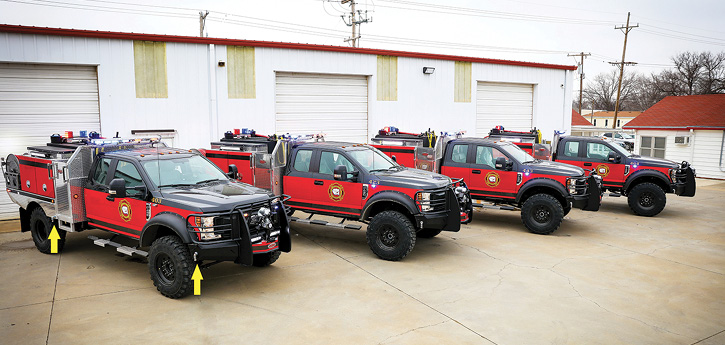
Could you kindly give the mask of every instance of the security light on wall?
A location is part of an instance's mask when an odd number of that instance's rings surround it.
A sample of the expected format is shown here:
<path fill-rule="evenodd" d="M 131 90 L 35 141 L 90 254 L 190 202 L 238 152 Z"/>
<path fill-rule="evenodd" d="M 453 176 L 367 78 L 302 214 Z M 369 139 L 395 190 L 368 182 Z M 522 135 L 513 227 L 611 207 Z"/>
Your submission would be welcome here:
<path fill-rule="evenodd" d="M 426 74 L 433 74 L 435 70 L 435 68 L 433 67 L 424 67 L 423 69 L 423 73 Z"/>

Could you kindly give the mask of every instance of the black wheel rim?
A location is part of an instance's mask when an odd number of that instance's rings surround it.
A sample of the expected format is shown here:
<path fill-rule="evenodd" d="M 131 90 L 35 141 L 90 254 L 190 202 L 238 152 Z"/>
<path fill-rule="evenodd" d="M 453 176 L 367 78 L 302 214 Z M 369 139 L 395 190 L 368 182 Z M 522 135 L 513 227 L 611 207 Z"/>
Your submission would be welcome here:
<path fill-rule="evenodd" d="M 644 192 L 640 195 L 639 199 L 639 203 L 642 207 L 646 208 L 650 208 L 654 206 L 655 200 L 654 194 L 650 192 Z"/>
<path fill-rule="evenodd" d="M 394 247 L 398 244 L 399 240 L 399 235 L 397 230 L 395 227 L 386 224 L 381 227 L 379 234 L 379 239 L 382 244 L 387 247 Z"/>
<path fill-rule="evenodd" d="M 42 220 L 37 220 L 35 223 L 35 227 L 39 241 L 45 241 L 49 236 L 49 232 L 45 224 Z"/>
<path fill-rule="evenodd" d="M 175 268 L 172 259 L 168 255 L 164 253 L 160 253 L 156 258 L 155 265 L 156 270 L 160 279 L 164 284 L 169 285 L 173 283 L 175 278 Z"/>
<path fill-rule="evenodd" d="M 551 220 L 552 216 L 552 212 L 550 208 L 549 208 L 544 205 L 538 205 L 534 210 L 533 216 L 534 220 L 538 223 L 547 223 Z"/>

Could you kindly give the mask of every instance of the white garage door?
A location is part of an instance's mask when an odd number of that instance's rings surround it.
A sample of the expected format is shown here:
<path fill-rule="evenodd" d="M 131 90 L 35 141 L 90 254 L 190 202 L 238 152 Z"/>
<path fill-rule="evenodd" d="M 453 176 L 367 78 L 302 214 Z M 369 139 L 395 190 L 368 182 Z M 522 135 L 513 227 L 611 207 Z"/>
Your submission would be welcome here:
<path fill-rule="evenodd" d="M 367 142 L 368 138 L 367 118 L 368 100 L 367 76 L 291 73 L 278 72 L 276 76 L 276 134 L 305 134 L 326 133 L 326 141 L 343 141 L 359 143 Z"/>
<path fill-rule="evenodd" d="M 486 136 L 492 128 L 499 125 L 503 126 L 506 130 L 523 131 L 528 131 L 532 129 L 533 107 L 533 85 L 529 84 L 478 82 L 477 86 L 476 109 L 477 116 L 476 127 L 476 134 L 479 136 Z"/>
<path fill-rule="evenodd" d="M 27 146 L 46 145 L 51 134 L 72 131 L 77 136 L 80 130 L 100 132 L 98 88 L 96 66 L 88 66 L 22 64 L 0 63 L 0 157 L 7 157 L 9 153 L 20 154 L 27 152 Z M 0 183 L 2 190 L 0 197 L 0 219 L 18 218 L 17 206 L 11 202 L 5 191 L 4 177 Z"/>

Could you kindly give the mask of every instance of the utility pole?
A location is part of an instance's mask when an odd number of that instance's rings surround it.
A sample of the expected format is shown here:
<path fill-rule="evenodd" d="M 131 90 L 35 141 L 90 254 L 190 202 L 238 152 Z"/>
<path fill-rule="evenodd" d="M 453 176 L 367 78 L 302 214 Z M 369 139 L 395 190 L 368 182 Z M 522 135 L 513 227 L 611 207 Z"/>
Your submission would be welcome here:
<path fill-rule="evenodd" d="M 626 51 L 627 41 L 628 34 L 630 30 L 639 26 L 638 24 L 633 26 L 629 26 L 630 18 L 630 12 L 628 12 L 627 22 L 625 26 L 618 26 L 614 29 L 619 29 L 625 34 L 623 51 L 622 58 L 621 62 L 610 62 L 610 64 L 619 66 L 620 71 L 618 87 L 617 97 L 615 105 L 615 113 L 612 126 L 613 129 L 616 129 L 617 118 L 618 116 L 619 106 L 624 68 L 625 65 L 635 65 L 635 62 L 625 62 L 625 55 Z"/>
<path fill-rule="evenodd" d="M 352 47 L 359 47 L 359 39 L 361 38 L 360 31 L 358 28 L 359 24 L 365 23 L 372 22 L 372 18 L 367 18 L 367 11 L 364 12 L 364 19 L 363 16 L 363 12 L 359 10 L 356 10 L 356 0 L 341 0 L 340 3 L 343 4 L 350 3 L 351 10 L 349 18 L 350 22 L 349 23 L 345 20 L 345 16 L 341 15 L 342 18 L 346 25 L 352 27 L 352 36 L 344 40 L 346 42 L 352 42 Z"/>
<path fill-rule="evenodd" d="M 200 37 L 204 37 L 205 21 L 205 20 L 209 13 L 209 11 L 205 11 L 205 12 L 200 11 L 199 14 L 200 33 Z"/>
<path fill-rule="evenodd" d="M 583 99 L 582 97 L 583 93 L 583 81 L 584 77 L 585 77 L 583 68 L 584 62 L 584 58 L 591 55 L 590 53 L 586 53 L 582 52 L 578 54 L 569 54 L 566 56 L 578 57 L 582 58 L 580 64 L 579 62 L 580 74 L 580 89 L 579 108 L 578 113 L 581 115 Z"/>

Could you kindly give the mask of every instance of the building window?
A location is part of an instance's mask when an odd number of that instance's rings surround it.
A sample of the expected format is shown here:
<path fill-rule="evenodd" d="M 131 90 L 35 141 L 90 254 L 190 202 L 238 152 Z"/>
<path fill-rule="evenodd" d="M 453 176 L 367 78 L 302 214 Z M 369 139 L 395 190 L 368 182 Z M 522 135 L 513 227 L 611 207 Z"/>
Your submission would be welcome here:
<path fill-rule="evenodd" d="M 255 51 L 254 47 L 233 46 L 227 46 L 227 64 L 228 98 L 233 99 L 252 99 L 256 97 L 255 76 Z"/>
<path fill-rule="evenodd" d="M 617 120 L 617 127 L 621 127 L 621 120 Z"/>
<path fill-rule="evenodd" d="M 377 58 L 377 73 L 376 77 L 377 81 L 377 101 L 397 101 L 397 56 L 385 56 L 379 55 Z"/>
<path fill-rule="evenodd" d="M 466 62 L 456 61 L 455 64 L 454 91 L 454 102 L 471 102 L 471 96 L 472 92 L 471 87 L 472 82 L 471 81 L 472 62 Z"/>
<path fill-rule="evenodd" d="M 135 85 L 137 98 L 168 98 L 168 91 L 167 72 L 165 48 L 165 42 L 137 41 L 133 41 L 134 55 Z"/>
<path fill-rule="evenodd" d="M 594 119 L 593 121 L 593 125 L 596 126 L 597 122 L 597 119 Z"/>
<path fill-rule="evenodd" d="M 658 137 L 642 136 L 640 146 L 640 155 L 653 157 L 660 158 L 665 158 L 666 137 Z"/>
<path fill-rule="evenodd" d="M 604 126 L 607 127 L 608 127 L 608 119 L 605 119 L 605 123 Z"/>

